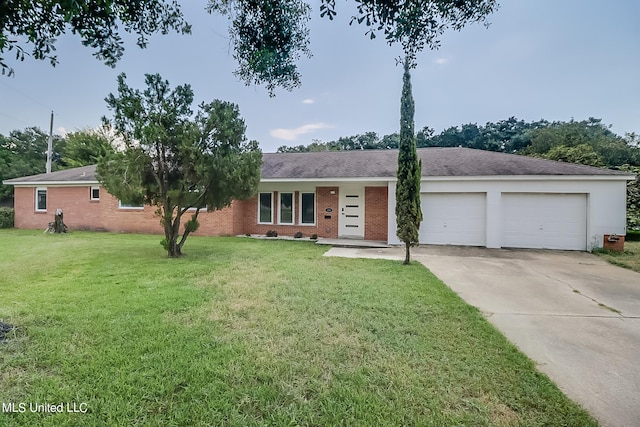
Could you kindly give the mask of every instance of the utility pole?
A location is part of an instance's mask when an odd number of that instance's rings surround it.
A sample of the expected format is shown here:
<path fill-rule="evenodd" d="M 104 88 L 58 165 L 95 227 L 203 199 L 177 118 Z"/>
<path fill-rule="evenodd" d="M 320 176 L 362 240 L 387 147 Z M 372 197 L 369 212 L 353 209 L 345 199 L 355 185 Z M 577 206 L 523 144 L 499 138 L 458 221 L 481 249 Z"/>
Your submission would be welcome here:
<path fill-rule="evenodd" d="M 48 140 L 47 156 L 46 169 L 46 173 L 51 173 L 52 150 L 52 138 L 53 126 L 54 114 L 52 110 L 51 114 L 50 125 L 50 130 Z"/>

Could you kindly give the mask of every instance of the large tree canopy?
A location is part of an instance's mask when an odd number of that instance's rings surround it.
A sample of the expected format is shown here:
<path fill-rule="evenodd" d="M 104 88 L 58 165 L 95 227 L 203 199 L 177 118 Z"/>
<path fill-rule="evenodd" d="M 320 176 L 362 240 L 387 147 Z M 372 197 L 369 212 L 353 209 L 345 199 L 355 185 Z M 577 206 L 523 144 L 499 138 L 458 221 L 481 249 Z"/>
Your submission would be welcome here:
<path fill-rule="evenodd" d="M 155 207 L 165 234 L 163 242 L 169 256 L 180 256 L 187 236 L 198 228 L 197 218 L 201 208 L 213 211 L 229 206 L 233 200 L 243 200 L 256 194 L 260 176 L 261 154 L 256 141 L 247 141 L 245 134 L 246 128 L 236 105 L 218 100 L 200 105 L 195 117 L 192 112 L 193 92 L 188 84 L 173 89 L 158 75 L 146 75 L 146 89 L 142 92 L 126 85 L 125 74 L 118 77 L 118 96 L 111 94 L 106 99 L 108 106 L 114 113 L 113 126 L 124 140 L 125 149 L 99 161 L 98 178 L 109 192 L 126 203 L 144 203 Z M 182 216 L 190 210 L 194 212 L 190 220 L 185 223 L 182 238 L 178 242 Z"/>
<path fill-rule="evenodd" d="M 0 202 L 12 204 L 13 194 L 13 186 L 2 185 L 2 180 L 38 174 L 46 172 L 47 145 L 48 135 L 37 127 L 31 127 L 26 129 L 13 131 L 7 136 L 0 135 Z M 54 134 L 53 143 L 52 170 L 58 170 L 61 165 L 61 153 L 64 148 L 64 138 Z"/>
<path fill-rule="evenodd" d="M 167 34 L 170 30 L 188 34 L 191 28 L 184 20 L 177 1 L 151 0 L 66 0 L 62 1 L 40 0 L 30 1 L 2 0 L 0 4 L 0 66 L 3 74 L 14 72 L 4 57 L 7 52 L 11 52 L 17 60 L 23 61 L 26 55 L 31 55 L 36 59 L 48 59 L 54 66 L 57 62 L 55 42 L 57 38 L 68 31 L 79 36 L 84 45 L 95 49 L 94 55 L 111 67 L 123 56 L 124 44 L 119 31 L 120 27 L 127 33 L 138 34 L 137 46 L 146 47 L 148 35 L 159 32 Z"/>
<path fill-rule="evenodd" d="M 57 37 L 67 32 L 78 35 L 84 45 L 95 49 L 94 55 L 111 67 L 122 57 L 124 46 L 119 29 L 138 35 L 138 45 L 145 48 L 149 34 L 171 32 L 190 33 L 190 25 L 185 21 L 178 2 L 165 0 L 68 0 L 62 1 L 40 0 L 34 1 L 0 0 L 0 67 L 3 73 L 13 72 L 6 59 L 6 54 L 11 53 L 18 60 L 23 60 L 27 54 L 37 59 L 47 59 L 56 65 L 55 46 Z M 264 84 L 272 95 L 276 87 L 290 89 L 301 85 L 297 62 L 302 55 L 310 56 L 307 23 L 311 15 L 311 6 L 303 0 L 208 0 L 207 11 L 228 16 L 234 58 L 239 63 L 235 74 L 247 84 Z M 486 22 L 486 17 L 498 8 L 495 0 L 351 0 L 356 7 L 350 22 L 364 25 L 369 38 L 375 38 L 377 33 L 382 33 L 389 44 L 400 43 L 410 58 L 425 47 L 438 48 L 441 34 L 448 28 L 459 30 L 470 22 Z M 335 0 L 321 0 L 319 16 L 332 20 L 338 12 Z"/>
<path fill-rule="evenodd" d="M 63 149 L 60 161 L 64 169 L 96 164 L 101 158 L 114 153 L 114 148 L 112 138 L 108 132 L 108 128 L 100 129 L 89 129 L 72 132 L 66 135 Z"/>
<path fill-rule="evenodd" d="M 299 0 L 209 0 L 209 11 L 221 13 L 231 20 L 229 31 L 234 47 L 234 57 L 239 62 L 235 74 L 247 84 L 265 84 L 270 93 L 278 86 L 290 89 L 301 84 L 296 62 L 302 54 L 309 56 L 309 33 L 306 25 L 310 17 L 310 5 Z M 482 22 L 498 7 L 496 0 L 354 0 L 356 11 L 351 17 L 350 24 L 356 23 L 367 27 L 366 34 L 372 39 L 381 32 L 389 44 L 401 43 L 407 57 L 413 62 L 415 55 L 426 47 L 433 49 L 439 47 L 441 35 L 449 28 L 459 30 L 469 23 Z M 333 20 L 338 13 L 335 0 L 321 0 L 320 16 Z"/>

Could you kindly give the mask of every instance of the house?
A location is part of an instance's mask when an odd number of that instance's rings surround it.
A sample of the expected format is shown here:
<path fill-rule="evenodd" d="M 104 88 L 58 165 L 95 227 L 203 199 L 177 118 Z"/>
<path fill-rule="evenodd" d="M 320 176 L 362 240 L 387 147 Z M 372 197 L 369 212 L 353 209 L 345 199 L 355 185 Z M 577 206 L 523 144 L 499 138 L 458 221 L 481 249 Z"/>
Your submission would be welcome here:
<path fill-rule="evenodd" d="M 584 250 L 602 246 L 604 235 L 625 235 L 626 182 L 635 177 L 623 172 L 508 154 L 461 148 L 425 148 L 417 150 L 422 163 L 421 202 L 424 216 L 419 235 L 421 244 L 445 244 L 474 246 Z M 301 231 L 305 237 L 316 234 L 320 237 L 380 240 L 393 244 L 400 244 L 395 234 L 395 199 L 397 150 L 365 150 L 357 151 L 264 154 L 258 194 L 252 199 L 234 202 L 224 210 L 200 214 L 199 235 L 265 234 L 270 229 L 287 236 Z M 68 228 L 148 233 L 162 233 L 154 207 L 125 205 L 104 190 L 96 179 L 94 165 L 5 181 L 15 187 L 15 228 L 46 228 L 56 208 L 62 208 Z"/>

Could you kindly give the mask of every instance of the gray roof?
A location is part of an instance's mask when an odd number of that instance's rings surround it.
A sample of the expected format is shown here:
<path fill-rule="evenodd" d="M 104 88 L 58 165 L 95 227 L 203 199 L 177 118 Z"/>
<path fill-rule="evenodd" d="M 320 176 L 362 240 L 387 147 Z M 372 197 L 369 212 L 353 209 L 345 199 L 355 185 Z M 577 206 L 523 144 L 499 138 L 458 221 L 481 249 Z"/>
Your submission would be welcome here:
<path fill-rule="evenodd" d="M 556 176 L 567 175 L 630 175 L 624 172 L 587 166 L 510 154 L 463 148 L 442 148 L 434 147 L 417 149 L 418 155 L 422 162 L 422 176 L 429 177 L 536 175 L 552 175 Z M 392 178 L 396 177 L 398 150 L 356 150 L 350 151 L 315 152 L 305 153 L 271 153 L 263 155 L 262 179 L 297 178 L 303 179 L 324 178 L 372 178 L 377 177 Z"/>
<path fill-rule="evenodd" d="M 30 176 L 6 180 L 2 183 L 9 184 L 21 184 L 36 183 L 59 182 L 82 182 L 93 183 L 97 182 L 96 173 L 96 165 L 91 165 L 82 167 L 58 171 L 50 173 L 46 173 Z"/>
<path fill-rule="evenodd" d="M 464 148 L 441 148 L 436 147 L 418 149 L 418 155 L 422 162 L 422 176 L 431 177 L 532 175 L 536 176 L 630 176 L 626 172 L 516 155 Z M 311 152 L 307 153 L 263 153 L 262 179 L 279 179 L 384 178 L 394 179 L 396 175 L 398 150 L 356 150 L 352 151 Z M 97 182 L 96 173 L 96 166 L 93 165 L 50 173 L 6 180 L 5 184 L 20 184 L 58 182 Z"/>

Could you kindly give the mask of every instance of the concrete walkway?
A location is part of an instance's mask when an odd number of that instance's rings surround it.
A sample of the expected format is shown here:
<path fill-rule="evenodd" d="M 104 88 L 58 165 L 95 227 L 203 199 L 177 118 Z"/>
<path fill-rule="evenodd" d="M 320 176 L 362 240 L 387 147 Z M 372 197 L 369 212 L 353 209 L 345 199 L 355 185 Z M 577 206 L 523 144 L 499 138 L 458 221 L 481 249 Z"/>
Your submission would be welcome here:
<path fill-rule="evenodd" d="M 412 258 L 422 263 L 470 304 L 479 308 L 491 323 L 526 354 L 571 398 L 583 406 L 605 426 L 640 426 L 640 274 L 611 265 L 593 255 L 580 252 L 513 250 L 436 246 L 413 248 Z M 404 259 L 402 248 L 357 249 L 333 248 L 324 255 L 364 258 Z"/>

